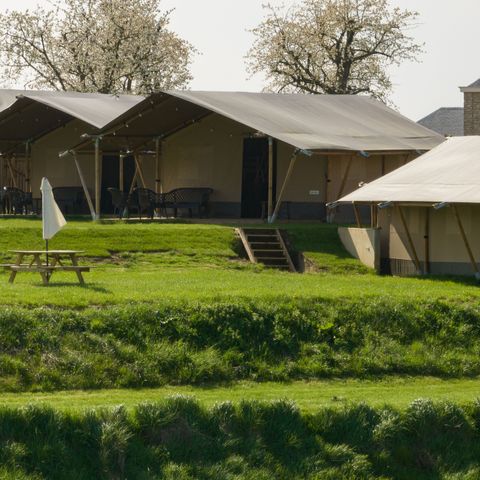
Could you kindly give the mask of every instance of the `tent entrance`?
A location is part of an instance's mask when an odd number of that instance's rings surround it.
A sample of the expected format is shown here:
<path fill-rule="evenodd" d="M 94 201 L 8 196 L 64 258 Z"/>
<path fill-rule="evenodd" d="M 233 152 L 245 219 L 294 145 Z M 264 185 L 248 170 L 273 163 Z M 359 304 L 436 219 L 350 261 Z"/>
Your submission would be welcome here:
<path fill-rule="evenodd" d="M 267 213 L 269 169 L 269 144 L 267 138 L 245 138 L 243 146 L 243 162 L 242 183 L 241 214 L 242 218 L 259 218 L 266 217 Z M 276 197 L 276 144 L 274 141 L 273 146 L 273 182 L 272 187 L 274 200 Z"/>
<path fill-rule="evenodd" d="M 108 188 L 119 188 L 125 192 L 128 192 L 133 180 L 135 172 L 135 162 L 133 157 L 124 157 L 121 163 L 118 155 L 104 155 L 102 161 L 102 187 L 101 198 L 101 212 L 105 214 L 113 214 L 114 210 L 110 193 L 108 192 Z M 123 175 L 120 175 L 120 166 L 123 162 Z M 123 185 L 120 187 L 120 179 L 123 178 Z"/>

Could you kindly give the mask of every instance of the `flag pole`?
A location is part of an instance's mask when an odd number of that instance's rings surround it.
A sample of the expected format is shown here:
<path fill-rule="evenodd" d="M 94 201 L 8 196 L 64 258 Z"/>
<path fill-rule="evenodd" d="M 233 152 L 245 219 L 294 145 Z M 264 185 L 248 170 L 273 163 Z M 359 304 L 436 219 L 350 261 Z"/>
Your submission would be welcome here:
<path fill-rule="evenodd" d="M 48 268 L 49 264 L 49 260 L 48 249 L 49 249 L 48 244 L 48 239 L 44 240 L 46 241 L 46 265 Z"/>

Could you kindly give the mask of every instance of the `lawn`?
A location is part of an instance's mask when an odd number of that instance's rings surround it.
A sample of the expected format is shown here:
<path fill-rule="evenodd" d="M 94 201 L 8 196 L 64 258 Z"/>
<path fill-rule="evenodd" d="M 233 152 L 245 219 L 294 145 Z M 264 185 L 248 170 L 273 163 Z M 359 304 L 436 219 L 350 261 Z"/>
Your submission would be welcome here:
<path fill-rule="evenodd" d="M 51 248 L 84 250 L 82 263 L 95 265 L 82 288 L 70 274 L 55 274 L 52 285 L 43 287 L 38 276 L 22 273 L 11 286 L 6 273 L 0 273 L 0 479 L 60 479 L 123 478 L 188 480 L 218 478 L 234 480 L 293 479 L 480 479 L 480 401 L 480 291 L 474 280 L 457 278 L 398 278 L 378 276 L 348 255 L 339 242 L 335 226 L 316 224 L 285 224 L 293 249 L 304 254 L 309 271 L 300 275 L 270 270 L 245 260 L 232 226 L 182 223 L 95 223 L 73 220 L 51 243 Z M 39 220 L 0 219 L 0 261 L 11 262 L 9 250 L 43 248 Z"/>
<path fill-rule="evenodd" d="M 81 287 L 75 284 L 71 274 L 56 274 L 52 286 L 43 288 L 39 276 L 28 274 L 19 274 L 14 285 L 8 285 L 6 273 L 0 275 L 3 305 L 61 306 L 79 307 L 159 301 L 170 302 L 182 299 L 200 301 L 247 298 L 260 299 L 285 298 L 324 298 L 328 299 L 376 297 L 384 299 L 390 297 L 414 301 L 433 298 L 450 298 L 463 301 L 478 301 L 480 290 L 473 281 L 460 279 L 393 278 L 375 275 L 346 253 L 338 240 L 335 226 L 316 224 L 294 224 L 282 225 L 289 233 L 294 248 L 304 253 L 311 268 L 310 272 L 302 275 L 277 272 L 253 265 L 239 257 L 239 246 L 231 226 L 179 224 L 92 224 L 88 222 L 73 222 L 52 240 L 51 248 L 69 248 L 85 250 L 84 263 L 94 264 L 95 268 L 87 277 L 87 286 Z M 5 220 L 0 220 L 0 253 L 6 262 L 12 258 L 8 251 L 14 249 L 42 247 L 40 222 L 36 220 Z"/>
<path fill-rule="evenodd" d="M 325 407 L 341 407 L 351 404 L 363 402 L 375 407 L 382 407 L 386 405 L 399 409 L 404 409 L 416 399 L 427 398 L 437 401 L 447 400 L 461 404 L 471 403 L 480 397 L 480 379 L 443 380 L 430 377 L 421 378 L 391 377 L 380 380 L 332 380 L 305 382 L 275 383 L 242 382 L 220 387 L 166 387 L 155 389 L 120 389 L 42 393 L 0 394 L 0 407 L 18 408 L 28 405 L 47 405 L 55 409 L 76 410 L 124 405 L 128 409 L 143 402 L 158 402 L 175 395 L 184 395 L 191 396 L 207 407 L 211 407 L 220 402 L 229 401 L 235 403 L 243 401 L 274 401 L 280 399 L 295 402 L 303 412 L 314 413 Z"/>

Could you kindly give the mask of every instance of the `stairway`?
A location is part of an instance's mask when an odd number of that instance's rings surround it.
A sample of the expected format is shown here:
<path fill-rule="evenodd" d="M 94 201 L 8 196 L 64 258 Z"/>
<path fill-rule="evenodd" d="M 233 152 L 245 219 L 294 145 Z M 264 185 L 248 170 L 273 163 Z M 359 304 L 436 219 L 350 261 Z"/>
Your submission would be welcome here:
<path fill-rule="evenodd" d="M 294 272 L 296 271 L 283 239 L 278 229 L 256 228 L 247 228 L 243 229 L 239 228 L 236 231 L 241 240 L 249 258 L 252 263 L 261 263 L 270 268 Z"/>

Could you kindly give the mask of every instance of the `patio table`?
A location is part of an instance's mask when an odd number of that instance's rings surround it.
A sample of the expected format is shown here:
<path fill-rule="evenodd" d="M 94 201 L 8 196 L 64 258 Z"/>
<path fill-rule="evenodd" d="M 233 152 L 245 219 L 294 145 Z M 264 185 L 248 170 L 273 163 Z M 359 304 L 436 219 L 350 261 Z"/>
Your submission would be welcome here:
<path fill-rule="evenodd" d="M 16 259 L 14 264 L 3 266 L 11 271 L 9 282 L 13 283 L 18 272 L 32 272 L 39 273 L 42 279 L 44 285 L 48 285 L 54 272 L 59 271 L 68 271 L 76 273 L 78 280 L 81 285 L 85 284 L 82 272 L 89 272 L 91 267 L 78 265 L 78 254 L 83 253 L 82 251 L 70 250 L 49 250 L 48 252 L 44 250 L 11 250 L 11 252 L 16 254 Z M 43 259 L 48 254 L 49 261 L 48 265 Z M 29 257 L 29 263 L 22 263 L 26 257 Z M 65 265 L 65 260 L 70 261 L 69 265 Z"/>

